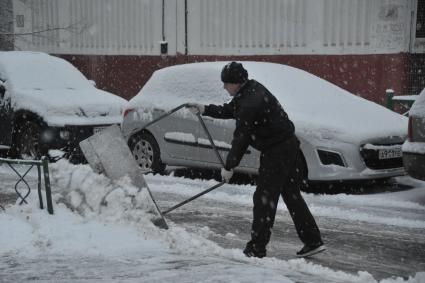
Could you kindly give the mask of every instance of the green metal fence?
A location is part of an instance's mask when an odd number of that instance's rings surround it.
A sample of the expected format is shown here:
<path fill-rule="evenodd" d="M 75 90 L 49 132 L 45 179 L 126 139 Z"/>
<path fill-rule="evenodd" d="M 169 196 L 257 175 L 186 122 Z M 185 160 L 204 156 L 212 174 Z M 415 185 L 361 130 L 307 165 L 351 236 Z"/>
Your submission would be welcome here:
<path fill-rule="evenodd" d="M 408 116 L 408 112 L 410 108 L 416 99 L 418 95 L 413 95 L 395 96 L 394 91 L 391 89 L 387 89 L 386 92 L 386 107 L 391 110 L 397 110 L 397 112 L 403 112 L 403 116 Z"/>
<path fill-rule="evenodd" d="M 44 179 L 44 183 L 47 208 L 49 214 L 53 214 L 53 208 L 51 192 L 49 172 L 48 164 L 49 164 L 47 157 L 42 157 L 41 160 L 22 160 L 14 159 L 0 158 L 0 165 L 4 164 L 8 165 L 11 169 L 17 175 L 19 179 L 16 183 L 14 188 L 16 193 L 20 199 L 20 205 L 27 203 L 26 199 L 30 193 L 31 189 L 28 183 L 25 179 L 26 175 L 30 172 L 33 167 L 36 166 L 38 174 L 38 181 L 37 188 L 40 206 L 41 209 L 44 209 L 42 193 L 42 176 Z M 28 190 L 25 195 L 21 194 L 21 193 L 18 189 L 19 184 L 24 183 Z M 28 166 L 27 170 L 23 174 L 18 171 L 16 167 L 17 165 L 22 166 Z"/>

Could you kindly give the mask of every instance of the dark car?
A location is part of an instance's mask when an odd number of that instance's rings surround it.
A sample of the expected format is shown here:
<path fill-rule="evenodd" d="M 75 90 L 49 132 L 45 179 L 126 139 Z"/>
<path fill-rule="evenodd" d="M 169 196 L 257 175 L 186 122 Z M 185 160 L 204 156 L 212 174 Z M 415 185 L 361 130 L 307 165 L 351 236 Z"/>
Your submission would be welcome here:
<path fill-rule="evenodd" d="M 78 145 L 79 141 L 112 124 L 119 124 L 122 119 L 121 113 L 127 102 L 126 100 L 110 93 L 100 90 L 70 63 L 62 59 L 44 53 L 36 52 L 10 51 L 0 53 L 0 149 L 7 150 L 9 156 L 24 159 L 36 159 L 48 154 L 50 149 L 59 149 L 70 157 L 77 160 L 82 158 Z"/>
<path fill-rule="evenodd" d="M 408 139 L 403 145 L 403 163 L 406 170 L 409 175 L 413 177 L 421 180 L 425 180 L 425 88 L 420 94 L 412 106 L 409 112 Z"/>

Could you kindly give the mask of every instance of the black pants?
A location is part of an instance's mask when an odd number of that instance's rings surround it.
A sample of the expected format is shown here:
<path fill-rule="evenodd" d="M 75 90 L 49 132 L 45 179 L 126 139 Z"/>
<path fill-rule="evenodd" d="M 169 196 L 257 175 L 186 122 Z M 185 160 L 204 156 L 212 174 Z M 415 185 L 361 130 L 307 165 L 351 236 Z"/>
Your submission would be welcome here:
<path fill-rule="evenodd" d="M 296 166 L 299 153 L 299 141 L 295 136 L 288 140 L 264 151 L 261 155 L 258 181 L 256 190 L 253 197 L 254 206 L 253 209 L 253 220 L 251 233 L 252 241 L 258 248 L 264 248 L 269 242 L 274 221 L 279 197 L 281 195 L 286 205 L 294 223 L 296 230 L 301 241 L 305 244 L 313 244 L 321 241 L 321 237 L 319 229 L 300 192 L 300 187 L 302 184 L 302 173 Z"/>

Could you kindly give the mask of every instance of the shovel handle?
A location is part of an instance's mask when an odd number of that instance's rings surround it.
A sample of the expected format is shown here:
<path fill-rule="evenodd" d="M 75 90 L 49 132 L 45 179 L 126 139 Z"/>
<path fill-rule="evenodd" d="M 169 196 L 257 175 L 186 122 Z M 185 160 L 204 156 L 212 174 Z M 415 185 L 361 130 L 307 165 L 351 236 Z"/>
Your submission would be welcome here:
<path fill-rule="evenodd" d="M 215 145 L 211 135 L 208 130 L 204 121 L 202 118 L 200 113 L 198 113 L 197 116 L 199 120 L 199 121 L 203 128 L 205 132 L 206 133 L 210 143 L 213 148 L 215 153 L 223 168 L 225 167 L 224 161 L 223 160 L 216 146 Z"/>
<path fill-rule="evenodd" d="M 142 127 L 136 129 L 132 131 L 132 135 L 133 134 L 142 130 L 159 121 L 168 116 L 181 109 L 182 108 L 186 107 L 190 104 L 186 103 L 179 106 L 168 111 L 157 118 L 149 122 Z M 223 160 L 218 150 L 213 141 L 212 137 L 207 128 L 203 119 L 202 118 L 200 113 L 198 113 L 197 116 L 201 125 L 207 136 L 211 144 L 218 159 L 223 167 L 225 167 L 224 161 Z"/>
<path fill-rule="evenodd" d="M 202 192 L 180 203 L 172 207 L 167 210 L 162 212 L 162 215 L 164 215 L 170 212 L 187 203 L 209 192 L 216 189 L 224 184 L 225 184 L 225 182 L 221 182 L 217 184 Z"/>
<path fill-rule="evenodd" d="M 160 210 L 160 215 L 164 215 L 182 206 L 187 203 L 196 199 L 205 194 L 222 186 L 226 182 L 221 182 L 206 190 L 172 207 L 167 210 L 162 212 Z M 218 150 L 213 141 L 212 137 L 207 128 L 203 119 L 202 118 L 200 113 L 198 113 L 197 116 L 211 144 L 218 159 L 223 167 L 225 166 L 224 162 Z M 184 107 L 188 107 L 186 106 L 190 105 L 186 103 L 179 106 L 168 111 L 162 115 L 146 124 L 142 127 L 135 130 L 134 129 L 132 133 L 138 132 L 159 121 Z"/>

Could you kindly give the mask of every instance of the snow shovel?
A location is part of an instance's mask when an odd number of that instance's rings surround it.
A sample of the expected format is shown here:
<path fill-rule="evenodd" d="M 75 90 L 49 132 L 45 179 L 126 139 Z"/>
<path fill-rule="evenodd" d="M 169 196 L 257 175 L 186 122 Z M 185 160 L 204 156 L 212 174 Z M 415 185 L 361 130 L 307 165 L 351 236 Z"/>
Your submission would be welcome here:
<path fill-rule="evenodd" d="M 98 173 L 102 173 L 114 181 L 126 176 L 130 177 L 133 185 L 139 188 L 139 192 L 143 190 L 147 191 L 152 202 L 149 210 L 154 216 L 152 222 L 157 226 L 164 229 L 168 229 L 168 226 L 151 193 L 145 181 L 142 173 L 122 135 L 120 128 L 116 125 L 113 125 L 99 132 L 80 142 L 80 147 L 83 153 L 93 170 Z"/>
<path fill-rule="evenodd" d="M 160 211 L 143 177 L 139 168 L 126 143 L 118 126 L 114 125 L 96 134 L 81 142 L 80 146 L 88 162 L 95 172 L 104 173 L 109 177 L 113 179 L 119 179 L 127 174 L 139 188 L 146 188 L 154 204 L 155 210 L 159 217 L 156 221 L 157 226 L 167 226 L 163 215 L 223 185 L 226 182 L 221 182 L 206 190 L 182 202 L 163 212 Z M 138 132 L 163 119 L 184 107 L 189 106 L 186 104 L 182 104 L 139 128 L 133 130 L 133 133 Z M 213 148 L 216 155 L 224 168 L 224 163 L 200 114 L 198 112 L 197 116 Z M 115 164 L 121 164 L 118 169 Z"/>
<path fill-rule="evenodd" d="M 198 194 L 160 213 L 164 215 L 196 199 L 205 194 L 222 186 L 226 182 L 221 182 L 217 184 Z M 179 106 L 168 111 L 157 118 L 142 126 L 132 131 L 131 135 L 138 132 L 159 121 L 167 117 L 180 109 L 188 106 L 188 104 L 183 104 Z M 203 119 L 202 118 L 200 113 L 197 114 L 198 119 L 212 146 L 217 157 L 224 169 L 224 162 L 215 145 L 211 135 L 208 130 Z"/>

